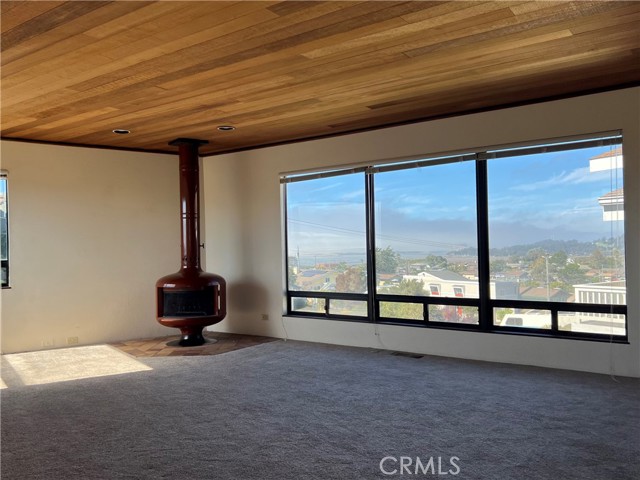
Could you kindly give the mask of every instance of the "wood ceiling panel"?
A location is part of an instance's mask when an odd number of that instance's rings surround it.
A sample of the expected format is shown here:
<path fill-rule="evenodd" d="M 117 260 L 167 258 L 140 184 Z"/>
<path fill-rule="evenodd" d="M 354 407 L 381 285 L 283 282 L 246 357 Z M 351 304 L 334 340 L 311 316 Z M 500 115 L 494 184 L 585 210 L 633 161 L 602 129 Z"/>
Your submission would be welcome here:
<path fill-rule="evenodd" d="M 30 2 L 27 6 L 39 14 L 30 17 L 28 21 L 22 22 L 15 27 L 2 32 L 2 48 L 8 50 L 29 39 L 44 35 L 51 30 L 59 26 L 70 22 L 94 10 L 100 9 L 109 2 L 97 2 L 82 2 L 76 5 L 66 2 L 47 11 L 43 12 L 39 9 L 33 9 Z M 8 14 L 9 20 L 19 12 L 14 11 Z"/>
<path fill-rule="evenodd" d="M 404 49 L 408 43 L 414 41 L 422 42 L 428 41 L 432 35 L 438 35 L 445 31 L 452 32 L 459 29 L 451 26 L 462 20 L 468 20 L 477 14 L 486 14 L 502 10 L 505 15 L 511 18 L 516 17 L 508 9 L 507 2 L 497 2 L 489 6 L 482 4 L 478 5 L 470 2 L 452 2 L 422 10 L 434 18 L 423 19 L 422 15 L 408 17 L 416 19 L 412 22 L 402 15 L 405 25 L 366 35 L 359 35 L 341 42 L 334 42 L 330 45 L 305 53 L 308 58 L 315 58 L 327 56 L 346 51 L 353 51 L 357 49 L 373 51 L 392 45 L 401 45 Z M 429 35 L 424 34 L 429 29 Z M 445 24 L 449 27 L 444 30 Z"/>
<path fill-rule="evenodd" d="M 539 100 L 560 95 L 574 95 L 594 90 L 618 88 L 640 82 L 640 3 L 620 1 L 532 2 L 327 1 L 141 2 L 2 2 L 2 138 L 151 150 L 174 151 L 166 142 L 181 135 L 202 138 L 212 141 L 202 152 L 211 153 L 242 149 Z M 215 130 L 221 124 L 234 124 L 238 130 L 226 134 Z M 110 133 L 113 128 L 130 128 L 131 135 L 120 136 Z"/>
<path fill-rule="evenodd" d="M 107 8 L 95 9 L 82 17 L 82 21 L 64 23 L 49 31 L 46 35 L 29 38 L 13 48 L 2 50 L 1 62 L 3 66 L 10 65 L 18 71 L 23 67 L 19 64 L 13 65 L 16 60 L 27 57 L 27 63 L 36 64 L 44 58 L 53 58 L 78 48 L 77 37 L 89 39 L 84 33 L 93 25 L 99 25 L 135 11 L 146 6 L 141 2 L 115 2 Z M 62 52 L 57 52 L 56 48 L 60 44 L 69 44 L 73 47 Z M 2 16 L 3 24 L 5 19 L 11 18 L 12 13 Z M 38 52 L 46 52 L 46 57 L 37 57 Z M 30 4 L 36 2 L 25 2 Z"/>
<path fill-rule="evenodd" d="M 64 2 L 59 1 L 55 2 L 29 2 L 27 8 L 22 8 L 7 16 L 3 23 L 4 31 L 10 32 L 9 31 L 42 14 L 63 4 Z M 2 15 L 6 14 L 12 9 L 18 6 L 16 2 L 2 2 Z"/>

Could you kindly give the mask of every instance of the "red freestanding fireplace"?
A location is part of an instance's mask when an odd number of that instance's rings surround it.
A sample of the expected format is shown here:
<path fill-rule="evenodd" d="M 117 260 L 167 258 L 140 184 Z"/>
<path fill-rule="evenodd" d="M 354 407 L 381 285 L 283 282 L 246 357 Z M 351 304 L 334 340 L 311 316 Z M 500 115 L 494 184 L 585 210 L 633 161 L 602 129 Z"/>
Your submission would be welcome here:
<path fill-rule="evenodd" d="M 157 321 L 164 326 L 181 329 L 180 346 L 197 346 L 206 342 L 202 332 L 204 327 L 215 324 L 223 320 L 226 315 L 226 282 L 221 276 L 204 272 L 200 266 L 199 221 L 199 146 L 209 142 L 201 140 L 185 138 L 178 138 L 168 144 L 179 147 L 180 181 L 181 243 L 182 258 L 180 271 L 163 277 L 156 282 L 157 302 Z"/>

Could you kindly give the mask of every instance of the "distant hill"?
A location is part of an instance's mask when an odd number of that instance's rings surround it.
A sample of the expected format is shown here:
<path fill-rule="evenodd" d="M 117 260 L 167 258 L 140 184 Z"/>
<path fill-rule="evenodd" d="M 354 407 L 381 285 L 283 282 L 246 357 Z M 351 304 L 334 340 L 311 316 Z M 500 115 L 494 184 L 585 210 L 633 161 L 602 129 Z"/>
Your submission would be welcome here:
<path fill-rule="evenodd" d="M 598 249 L 605 250 L 623 244 L 622 239 L 617 240 L 612 238 L 608 239 L 603 238 L 592 242 L 582 242 L 575 240 L 563 241 L 565 240 L 544 240 L 529 244 L 519 245 L 490 249 L 491 256 L 524 256 L 532 250 L 538 249 L 550 254 L 556 253 L 561 251 L 573 256 L 587 256 L 592 254 L 594 250 Z M 469 247 L 464 249 L 448 252 L 448 255 L 477 255 L 477 249 L 474 247 Z"/>

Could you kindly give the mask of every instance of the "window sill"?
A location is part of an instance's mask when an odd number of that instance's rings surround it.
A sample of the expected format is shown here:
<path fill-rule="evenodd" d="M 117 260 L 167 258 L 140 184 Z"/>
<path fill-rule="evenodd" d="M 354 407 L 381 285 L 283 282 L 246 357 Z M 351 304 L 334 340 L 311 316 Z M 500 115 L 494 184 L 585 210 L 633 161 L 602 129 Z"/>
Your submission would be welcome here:
<path fill-rule="evenodd" d="M 321 320 L 341 321 L 351 323 L 366 323 L 372 325 L 382 325 L 402 327 L 411 327 L 423 329 L 458 331 L 493 334 L 523 336 L 553 339 L 586 341 L 624 345 L 629 345 L 630 343 L 627 337 L 617 338 L 604 335 L 600 336 L 576 333 L 557 333 L 546 331 L 524 330 L 517 330 L 498 328 L 492 328 L 488 330 L 481 330 L 478 325 L 455 324 L 448 325 L 443 323 L 428 325 L 421 323 L 411 323 L 400 320 L 396 321 L 382 320 L 376 323 L 371 322 L 367 319 L 361 318 L 331 317 L 290 313 L 282 315 L 285 318 L 303 318 L 317 320 Z"/>

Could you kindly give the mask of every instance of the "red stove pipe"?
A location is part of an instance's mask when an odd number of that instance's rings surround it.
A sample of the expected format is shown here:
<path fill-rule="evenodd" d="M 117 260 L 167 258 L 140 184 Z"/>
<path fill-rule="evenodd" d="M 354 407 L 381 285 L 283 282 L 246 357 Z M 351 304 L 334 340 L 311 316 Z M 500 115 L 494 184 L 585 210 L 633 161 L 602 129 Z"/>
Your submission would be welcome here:
<path fill-rule="evenodd" d="M 200 249 L 199 238 L 200 234 L 199 215 L 199 168 L 198 151 L 199 145 L 209 143 L 206 141 L 183 139 L 176 139 L 169 144 L 179 146 L 180 190 L 181 236 L 182 269 L 200 269 Z"/>
<path fill-rule="evenodd" d="M 156 282 L 157 300 L 157 321 L 164 326 L 179 328 L 182 335 L 179 344 L 183 346 L 202 345 L 205 341 L 202 332 L 204 327 L 220 322 L 226 315 L 226 282 L 221 276 L 203 272 L 200 265 L 199 222 L 199 167 L 198 150 L 200 145 L 208 143 L 207 141 L 184 138 L 179 138 L 169 143 L 179 148 L 180 170 L 181 251 L 181 268 L 177 273 L 165 276 Z"/>

